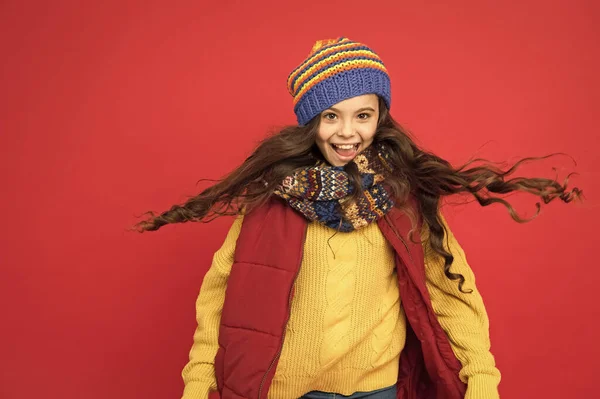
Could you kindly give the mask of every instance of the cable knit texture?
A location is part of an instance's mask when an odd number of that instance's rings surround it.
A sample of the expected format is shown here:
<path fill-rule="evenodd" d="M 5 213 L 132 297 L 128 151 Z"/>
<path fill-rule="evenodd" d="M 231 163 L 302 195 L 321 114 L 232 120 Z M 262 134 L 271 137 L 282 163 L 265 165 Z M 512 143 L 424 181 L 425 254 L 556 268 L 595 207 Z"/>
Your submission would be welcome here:
<path fill-rule="evenodd" d="M 325 312 L 322 330 L 324 340 L 320 350 L 320 363 L 321 367 L 327 368 L 342 355 L 348 352 L 350 347 L 352 326 L 352 305 L 355 301 L 357 254 L 357 242 L 349 237 L 337 235 L 331 242 L 331 250 L 327 252 L 327 275 L 325 283 Z M 341 365 L 338 361 L 335 367 L 331 367 L 338 370 Z"/>
<path fill-rule="evenodd" d="M 399 359 L 405 341 L 406 321 L 400 303 L 393 253 L 375 222 L 360 230 L 347 233 L 337 232 L 317 223 L 309 223 L 302 265 L 295 284 L 295 292 L 281 357 L 269 393 L 269 398 L 278 399 L 298 398 L 308 391 L 319 390 L 349 395 L 358 391 L 369 391 L 393 385 L 397 379 Z M 489 349 L 488 320 L 482 299 L 475 286 L 475 279 L 462 250 L 451 232 L 446 245 L 455 258 L 451 271 L 463 274 L 467 281 L 464 287 L 474 289 L 472 294 L 459 293 L 456 282 L 448 280 L 443 273 L 443 261 L 424 243 L 427 284 L 433 306 L 442 327 L 448 335 L 453 349 L 462 366 L 460 377 L 468 385 L 466 399 L 497 399 L 500 376 Z M 236 241 L 241 229 L 242 217 L 238 217 L 232 226 L 222 247 L 215 253 L 212 266 L 205 276 L 196 305 L 198 326 L 194 335 L 194 342 L 189 354 L 189 361 L 182 373 L 185 384 L 183 399 L 205 399 L 216 387 L 213 362 L 218 346 L 218 332 L 228 275 L 233 263 Z M 423 237 L 428 233 L 424 228 Z"/>

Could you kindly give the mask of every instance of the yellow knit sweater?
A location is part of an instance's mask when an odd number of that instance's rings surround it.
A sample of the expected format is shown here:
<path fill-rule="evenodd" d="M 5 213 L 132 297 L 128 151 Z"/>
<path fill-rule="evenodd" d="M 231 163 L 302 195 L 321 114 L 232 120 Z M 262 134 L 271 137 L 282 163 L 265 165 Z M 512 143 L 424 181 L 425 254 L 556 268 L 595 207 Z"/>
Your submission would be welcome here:
<path fill-rule="evenodd" d="M 396 383 L 399 360 L 405 341 L 406 320 L 401 306 L 392 250 L 375 223 L 354 232 L 338 233 L 317 223 L 309 223 L 302 264 L 295 285 L 295 292 L 281 356 L 268 395 L 269 399 L 284 399 L 297 398 L 310 391 L 317 390 L 348 395 L 360 391 L 369 391 L 390 386 Z M 500 375 L 490 350 L 488 320 L 482 299 L 475 286 L 475 278 L 457 241 L 449 230 L 448 249 L 454 255 L 453 272 L 462 274 L 466 278 L 465 288 L 474 290 L 469 294 L 459 293 L 456 282 L 446 278 L 443 271 L 443 260 L 424 245 L 427 285 L 438 320 L 449 337 L 451 345 L 462 366 L 460 377 L 468 386 L 466 399 L 497 399 Z M 222 246 L 214 255 L 212 266 L 205 276 L 196 304 L 198 326 L 194 335 L 194 342 L 189 354 L 189 361 L 182 373 L 185 384 L 183 399 L 205 399 L 216 386 L 213 362 L 218 346 L 218 332 L 228 276 L 232 267 L 236 243 L 244 217 L 239 217 L 234 222 Z M 426 238 L 428 231 L 424 227 L 422 237 Z"/>

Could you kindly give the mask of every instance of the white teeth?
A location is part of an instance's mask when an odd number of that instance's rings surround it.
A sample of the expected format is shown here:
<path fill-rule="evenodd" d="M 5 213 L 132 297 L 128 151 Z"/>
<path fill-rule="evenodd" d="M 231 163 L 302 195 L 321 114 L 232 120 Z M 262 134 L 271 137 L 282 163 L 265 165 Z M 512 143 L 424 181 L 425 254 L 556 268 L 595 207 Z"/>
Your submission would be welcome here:
<path fill-rule="evenodd" d="M 358 145 L 354 144 L 346 145 L 341 145 L 333 144 L 333 146 L 334 146 L 341 149 L 352 149 L 356 147 Z"/>

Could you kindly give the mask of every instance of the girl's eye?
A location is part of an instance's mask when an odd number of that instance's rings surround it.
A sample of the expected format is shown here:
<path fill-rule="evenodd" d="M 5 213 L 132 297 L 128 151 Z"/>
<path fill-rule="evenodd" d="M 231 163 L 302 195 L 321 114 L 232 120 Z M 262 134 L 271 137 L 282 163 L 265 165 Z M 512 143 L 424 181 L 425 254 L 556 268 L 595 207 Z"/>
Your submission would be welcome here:
<path fill-rule="evenodd" d="M 361 119 L 368 119 L 370 116 L 371 115 L 366 113 L 362 113 L 358 115 L 358 118 Z"/>
<path fill-rule="evenodd" d="M 336 117 L 337 116 L 333 113 L 327 113 L 323 115 L 324 118 L 330 120 L 334 120 Z"/>

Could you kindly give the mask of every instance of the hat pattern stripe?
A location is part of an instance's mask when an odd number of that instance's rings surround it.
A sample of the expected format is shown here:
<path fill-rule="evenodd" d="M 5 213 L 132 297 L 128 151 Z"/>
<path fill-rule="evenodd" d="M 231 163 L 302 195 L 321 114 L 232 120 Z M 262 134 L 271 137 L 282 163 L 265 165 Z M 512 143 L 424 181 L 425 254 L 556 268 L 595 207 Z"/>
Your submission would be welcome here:
<path fill-rule="evenodd" d="M 364 57 L 376 60 L 379 60 L 379 57 L 369 49 L 357 50 L 350 50 L 341 52 L 334 54 L 316 63 L 309 66 L 302 74 L 298 75 L 291 85 L 292 92 L 297 92 L 299 86 L 301 86 L 303 82 L 310 79 L 314 75 L 315 71 L 322 70 L 337 61 L 345 59 L 357 58 Z"/>
<path fill-rule="evenodd" d="M 346 62 L 339 65 L 334 68 L 329 69 L 316 76 L 303 87 L 294 98 L 294 106 L 301 100 L 305 93 L 322 81 L 335 75 L 340 73 L 358 68 L 369 68 L 381 71 L 387 74 L 387 71 L 382 64 L 372 60 L 354 60 L 352 61 Z"/>
<path fill-rule="evenodd" d="M 364 46 L 364 44 L 359 43 L 352 41 L 348 39 L 343 38 L 333 43 L 325 45 L 317 50 L 311 53 L 306 60 L 302 62 L 299 66 L 292 71 L 290 75 L 290 79 L 295 73 L 306 65 L 312 62 L 317 58 L 323 55 L 328 54 L 335 50 L 337 48 L 344 48 L 352 46 Z"/>
<path fill-rule="evenodd" d="M 348 51 L 350 52 L 339 53 L 329 58 L 324 60 L 310 68 L 301 76 L 299 78 L 297 82 L 293 87 L 293 93 L 299 92 L 304 85 L 314 77 L 328 69 L 347 61 L 354 60 L 372 60 L 379 63 L 383 66 L 383 64 L 377 55 L 370 51 Z"/>
<path fill-rule="evenodd" d="M 321 57 L 315 58 L 312 62 L 307 64 L 302 68 L 296 70 L 293 77 L 290 74 L 290 79 L 293 79 L 288 81 L 288 89 L 293 90 L 297 80 L 300 79 L 302 75 L 305 75 L 306 71 L 313 68 L 314 66 L 339 55 L 351 52 L 360 51 L 367 51 L 370 53 L 375 54 L 369 48 L 363 45 L 357 44 L 353 44 L 352 46 L 348 46 L 343 49 L 333 53 L 331 52 L 325 54 Z"/>
<path fill-rule="evenodd" d="M 288 78 L 288 88 L 292 86 L 294 81 L 309 68 L 316 63 L 329 56 L 333 53 L 333 54 L 345 51 L 368 50 L 372 52 L 368 47 L 363 44 L 351 42 L 352 43 L 344 43 L 339 45 L 335 45 L 326 49 L 314 56 L 310 57 L 308 61 L 305 62 L 293 71 Z"/>

